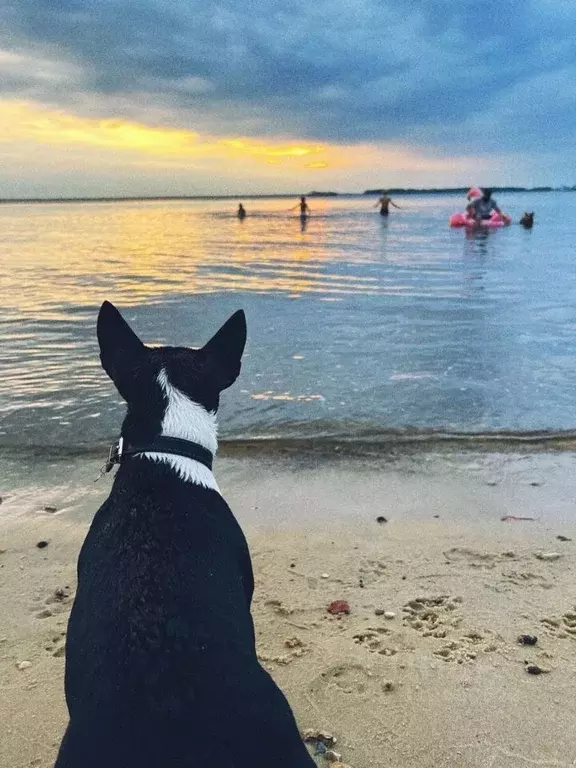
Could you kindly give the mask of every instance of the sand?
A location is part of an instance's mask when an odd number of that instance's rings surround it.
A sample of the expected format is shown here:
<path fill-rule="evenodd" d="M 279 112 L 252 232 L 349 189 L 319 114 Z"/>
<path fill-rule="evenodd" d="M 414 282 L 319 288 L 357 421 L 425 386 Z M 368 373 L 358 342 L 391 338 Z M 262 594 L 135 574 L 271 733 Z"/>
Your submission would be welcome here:
<path fill-rule="evenodd" d="M 576 525 L 571 520 L 574 455 L 559 457 L 489 459 L 479 463 L 469 456 L 452 458 L 449 472 L 430 456 L 418 471 L 408 471 L 408 465 L 344 462 L 318 465 L 221 459 L 217 468 L 223 490 L 248 534 L 256 578 L 254 609 L 260 658 L 288 696 L 302 729 L 324 729 L 335 735 L 343 762 L 357 768 L 563 766 L 576 766 Z M 0 768 L 51 766 L 66 722 L 63 688 L 65 630 L 75 586 L 75 561 L 93 511 L 109 491 L 109 479 L 93 486 L 96 464 L 66 473 L 61 463 L 12 485 L 0 509 Z M 332 616 L 326 609 L 335 599 L 349 602 L 350 615 Z M 519 635 L 537 635 L 535 647 L 518 644 Z M 528 663 L 544 670 L 539 676 L 527 673 Z M 502 522 L 503 515 L 538 519 Z M 42 511 L 45 504 L 57 506 L 57 513 Z"/>

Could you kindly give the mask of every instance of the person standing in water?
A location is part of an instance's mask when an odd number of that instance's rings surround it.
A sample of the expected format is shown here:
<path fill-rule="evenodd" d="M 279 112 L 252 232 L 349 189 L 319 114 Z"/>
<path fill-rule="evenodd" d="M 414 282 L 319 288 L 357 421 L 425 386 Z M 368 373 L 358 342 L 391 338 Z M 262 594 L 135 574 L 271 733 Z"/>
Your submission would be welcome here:
<path fill-rule="evenodd" d="M 297 210 L 295 209 L 300 208 L 300 217 L 305 218 L 310 215 L 311 212 L 306 200 L 305 196 L 301 196 L 300 201 L 297 205 L 290 209 L 290 211 Z"/>
<path fill-rule="evenodd" d="M 237 217 L 242 220 L 247 216 L 246 211 L 242 203 L 240 203 L 238 207 L 237 213 Z"/>
<path fill-rule="evenodd" d="M 401 209 L 401 207 L 395 204 L 385 191 L 383 191 L 381 196 L 378 201 L 373 207 L 377 207 L 380 206 L 380 214 L 383 216 L 388 216 L 390 212 L 388 207 L 391 205 L 397 209 Z"/>

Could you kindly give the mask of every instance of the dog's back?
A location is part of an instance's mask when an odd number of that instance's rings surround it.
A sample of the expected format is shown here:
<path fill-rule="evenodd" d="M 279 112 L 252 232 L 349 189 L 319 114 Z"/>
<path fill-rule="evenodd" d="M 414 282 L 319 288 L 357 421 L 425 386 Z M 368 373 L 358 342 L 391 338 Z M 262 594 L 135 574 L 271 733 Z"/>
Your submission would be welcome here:
<path fill-rule="evenodd" d="M 178 472 L 170 461 L 155 461 L 140 454 L 120 466 L 109 498 L 98 511 L 79 555 L 77 592 L 68 627 L 66 659 L 66 697 L 71 719 L 55 766 L 61 768 L 269 768 L 272 756 L 290 768 L 314 766 L 300 738 L 289 706 L 279 689 L 257 661 L 250 605 L 253 589 L 252 567 L 245 537 L 228 506 L 216 488 L 189 481 L 184 463 Z"/>

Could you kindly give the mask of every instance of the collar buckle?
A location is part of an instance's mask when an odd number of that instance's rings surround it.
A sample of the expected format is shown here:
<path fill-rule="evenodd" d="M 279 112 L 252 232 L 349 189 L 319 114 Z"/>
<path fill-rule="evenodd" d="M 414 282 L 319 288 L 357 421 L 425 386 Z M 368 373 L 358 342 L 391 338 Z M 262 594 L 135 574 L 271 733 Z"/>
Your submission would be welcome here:
<path fill-rule="evenodd" d="M 101 468 L 98 476 L 94 482 L 96 482 L 103 477 L 103 476 L 111 471 L 115 464 L 119 464 L 123 453 L 123 437 L 120 437 L 118 441 L 110 446 L 108 457 L 106 462 Z"/>
<path fill-rule="evenodd" d="M 123 448 L 123 437 L 120 437 L 117 443 L 112 444 L 109 450 L 108 458 L 104 466 L 103 470 L 103 474 L 110 472 L 115 464 L 119 464 L 122 456 Z"/>

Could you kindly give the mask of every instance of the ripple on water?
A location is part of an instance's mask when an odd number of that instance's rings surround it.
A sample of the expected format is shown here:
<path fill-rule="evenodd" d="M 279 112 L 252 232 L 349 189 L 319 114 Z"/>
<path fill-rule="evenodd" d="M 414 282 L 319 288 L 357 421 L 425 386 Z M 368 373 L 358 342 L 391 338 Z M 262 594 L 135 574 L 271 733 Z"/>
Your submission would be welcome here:
<path fill-rule="evenodd" d="M 537 210 L 537 226 L 530 234 L 516 227 L 471 237 L 447 227 L 447 217 L 463 203 L 455 196 L 406 197 L 403 210 L 384 221 L 372 210 L 373 198 L 314 199 L 314 215 L 303 232 L 298 219 L 286 213 L 292 200 L 245 200 L 249 216 L 242 224 L 233 216 L 234 201 L 196 201 L 2 206 L 3 258 L 0 267 L 0 361 L 3 373 L 0 394 L 2 443 L 34 444 L 40 438 L 49 445 L 104 442 L 117 432 L 123 408 L 99 364 L 95 330 L 96 311 L 104 297 L 117 303 L 147 342 L 202 345 L 229 313 L 241 306 L 247 310 L 250 335 L 240 384 L 223 395 L 222 430 L 223 436 L 303 434 L 329 423 L 332 434 L 361 437 L 367 427 L 381 434 L 406 429 L 472 433 L 571 429 L 576 426 L 576 333 L 573 249 L 576 194 L 499 196 L 516 218 L 524 209 Z M 556 213 L 564 211 L 561 226 Z"/>

